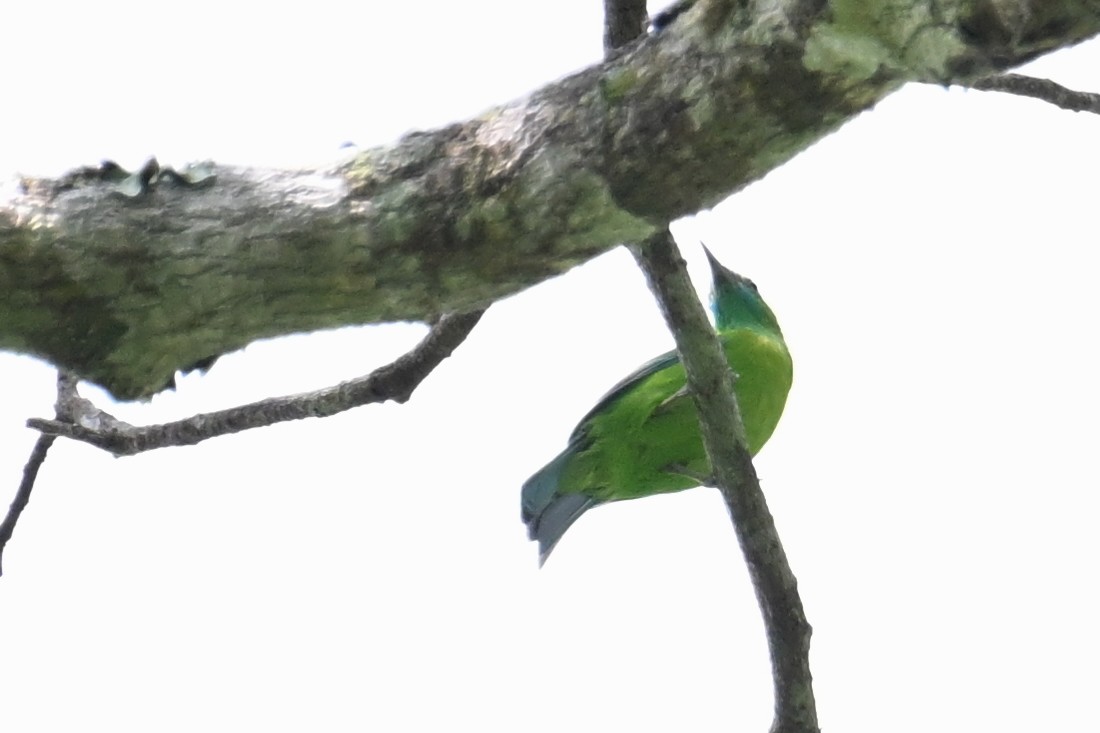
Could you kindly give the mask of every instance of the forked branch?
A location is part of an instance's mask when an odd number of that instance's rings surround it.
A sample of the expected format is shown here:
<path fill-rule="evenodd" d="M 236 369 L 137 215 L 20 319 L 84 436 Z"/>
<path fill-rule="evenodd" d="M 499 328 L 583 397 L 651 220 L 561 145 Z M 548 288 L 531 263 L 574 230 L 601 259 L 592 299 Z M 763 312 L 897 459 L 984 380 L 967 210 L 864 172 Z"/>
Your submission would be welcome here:
<path fill-rule="evenodd" d="M 363 377 L 315 392 L 274 398 L 160 425 L 134 426 L 117 419 L 77 393 L 77 377 L 64 373 L 59 374 L 56 413 L 53 419 L 31 418 L 27 425 L 42 432 L 24 469 L 23 478 L 0 528 L 0 575 L 3 551 L 28 503 L 40 468 L 50 447 L 58 436 L 85 442 L 119 456 L 130 455 L 165 447 L 191 445 L 219 436 L 297 419 L 330 416 L 361 405 L 390 400 L 404 403 L 424 379 L 462 343 L 485 311 L 443 316 L 416 347 L 393 362 Z"/>
<path fill-rule="evenodd" d="M 393 362 L 377 369 L 365 376 L 314 392 L 273 398 L 159 425 L 133 426 L 118 420 L 86 400 L 76 397 L 69 417 L 52 419 L 31 418 L 27 425 L 47 435 L 61 436 L 88 443 L 118 456 L 131 455 L 165 447 L 193 445 L 211 438 L 288 421 L 314 417 L 327 417 L 362 405 L 393 400 L 403 404 L 415 389 L 466 337 L 479 320 L 484 310 L 442 317 L 416 347 Z"/>

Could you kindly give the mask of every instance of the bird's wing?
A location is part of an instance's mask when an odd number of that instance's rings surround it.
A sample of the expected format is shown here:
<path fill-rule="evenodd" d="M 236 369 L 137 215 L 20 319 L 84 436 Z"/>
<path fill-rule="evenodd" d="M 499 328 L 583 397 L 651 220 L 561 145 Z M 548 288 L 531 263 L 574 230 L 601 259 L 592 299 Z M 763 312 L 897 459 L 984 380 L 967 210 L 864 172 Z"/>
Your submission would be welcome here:
<path fill-rule="evenodd" d="M 673 350 L 652 359 L 642 365 L 611 388 L 584 416 L 577 425 L 570 438 L 571 444 L 583 441 L 585 436 L 585 427 L 592 416 L 602 411 L 639 383 L 654 374 L 679 362 L 677 352 Z"/>

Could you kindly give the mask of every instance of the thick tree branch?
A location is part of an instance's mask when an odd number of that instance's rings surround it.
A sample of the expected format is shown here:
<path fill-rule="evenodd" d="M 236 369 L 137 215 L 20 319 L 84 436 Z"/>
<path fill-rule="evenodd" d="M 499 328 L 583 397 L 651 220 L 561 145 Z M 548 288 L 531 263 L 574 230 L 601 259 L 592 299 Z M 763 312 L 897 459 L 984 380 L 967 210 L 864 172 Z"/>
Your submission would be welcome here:
<path fill-rule="evenodd" d="M 180 421 L 152 426 L 133 426 L 118 420 L 74 394 L 66 413 L 53 420 L 34 418 L 28 420 L 28 426 L 43 432 L 45 437 L 61 436 L 88 443 L 118 456 L 131 455 L 164 447 L 192 445 L 211 438 L 286 421 L 333 415 L 361 405 L 392 400 L 404 403 L 424 378 L 459 346 L 481 317 L 482 311 L 444 316 L 413 350 L 366 376 L 315 392 L 269 399 L 225 410 L 197 415 Z"/>
<path fill-rule="evenodd" d="M 666 221 L 706 208 L 767 173 L 908 81 L 958 82 L 994 73 L 1100 32 L 1097 0 L 899 0 L 841 5 L 814 0 L 698 0 L 658 33 L 645 37 L 604 62 L 466 122 L 407 136 L 393 146 L 368 150 L 329 171 L 276 171 L 210 166 L 197 188 L 181 176 L 139 176 L 120 182 L 106 172 L 51 181 L 26 178 L 0 199 L 0 348 L 33 354 L 102 385 L 123 399 L 144 396 L 163 388 L 175 370 L 265 337 L 358 323 L 432 318 L 441 313 L 470 311 L 571 267 L 624 241 L 641 241 Z"/>
<path fill-rule="evenodd" d="M 1030 97 L 1044 101 L 1064 109 L 1077 112 L 1085 111 L 1100 115 L 1100 94 L 1072 90 L 1050 80 L 1017 74 L 1008 73 L 980 78 L 966 85 L 971 88 L 984 91 L 995 91 Z"/>
<path fill-rule="evenodd" d="M 740 413 L 733 391 L 733 377 L 689 279 L 677 247 L 667 229 L 634 249 L 634 254 L 656 296 L 674 338 L 698 412 L 704 443 L 716 482 L 728 506 L 764 619 L 773 669 L 775 714 L 771 733 L 817 733 L 818 729 L 809 658 L 811 628 L 805 617 L 795 578 L 790 568 L 747 449 Z"/>

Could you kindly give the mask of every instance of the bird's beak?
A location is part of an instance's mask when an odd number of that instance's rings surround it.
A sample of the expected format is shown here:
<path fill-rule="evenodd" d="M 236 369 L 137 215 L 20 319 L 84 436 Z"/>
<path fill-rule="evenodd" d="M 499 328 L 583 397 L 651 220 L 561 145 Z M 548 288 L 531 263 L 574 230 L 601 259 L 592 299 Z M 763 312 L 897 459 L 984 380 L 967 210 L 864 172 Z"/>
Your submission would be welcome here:
<path fill-rule="evenodd" d="M 752 284 L 749 279 L 727 268 L 718 261 L 704 243 L 702 246 L 709 262 L 715 284 L 722 283 L 730 286 L 745 283 Z M 755 289 L 755 285 L 751 286 Z"/>
<path fill-rule="evenodd" d="M 729 283 L 736 282 L 737 275 L 729 270 L 718 261 L 704 243 L 702 246 L 707 257 L 715 282 L 721 281 Z"/>
<path fill-rule="evenodd" d="M 709 249 L 705 244 L 701 244 L 708 259 L 710 266 L 712 270 L 716 270 L 720 268 L 724 269 L 722 265 L 716 259 Z"/>

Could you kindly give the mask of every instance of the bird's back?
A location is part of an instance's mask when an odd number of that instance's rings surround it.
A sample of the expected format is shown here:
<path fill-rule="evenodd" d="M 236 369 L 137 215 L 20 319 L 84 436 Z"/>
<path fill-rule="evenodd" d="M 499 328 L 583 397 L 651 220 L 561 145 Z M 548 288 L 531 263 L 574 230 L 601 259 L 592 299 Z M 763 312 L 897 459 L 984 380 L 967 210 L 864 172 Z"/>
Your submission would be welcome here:
<path fill-rule="evenodd" d="M 609 502 L 683 490 L 699 485 L 710 475 L 693 400 L 687 391 L 685 372 L 675 352 L 668 352 L 645 364 L 612 388 L 578 424 L 565 450 L 523 484 L 522 514 L 532 539 L 538 540 L 543 561 L 569 526 L 590 507 Z M 723 267 L 707 251 L 715 281 L 712 302 L 720 342 L 735 376 L 735 388 L 750 453 L 755 455 L 769 439 L 782 414 L 792 381 L 792 362 L 776 318 L 751 281 Z"/>
<path fill-rule="evenodd" d="M 558 493 L 584 493 L 600 503 L 676 491 L 699 485 L 697 478 L 709 474 L 693 401 L 685 389 L 686 379 L 683 366 L 672 352 L 667 366 L 642 377 L 584 420 L 576 430 L 569 460 L 562 467 Z M 736 377 L 735 388 L 751 454 L 758 452 L 773 432 L 781 416 L 792 379 L 791 360 L 783 339 L 757 329 L 738 328 L 718 336 Z"/>

